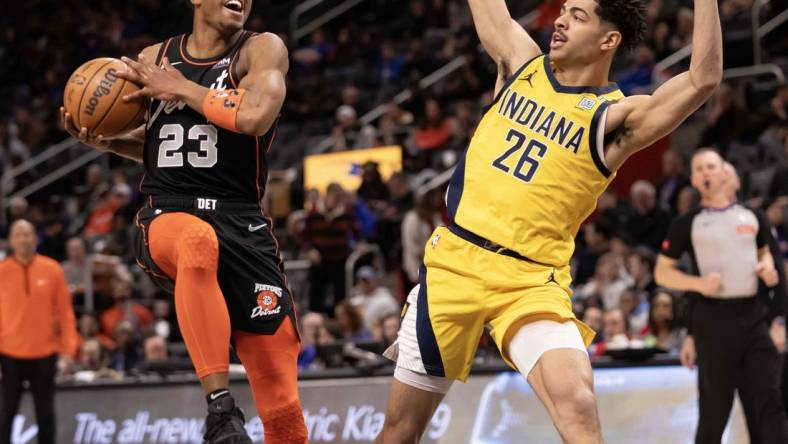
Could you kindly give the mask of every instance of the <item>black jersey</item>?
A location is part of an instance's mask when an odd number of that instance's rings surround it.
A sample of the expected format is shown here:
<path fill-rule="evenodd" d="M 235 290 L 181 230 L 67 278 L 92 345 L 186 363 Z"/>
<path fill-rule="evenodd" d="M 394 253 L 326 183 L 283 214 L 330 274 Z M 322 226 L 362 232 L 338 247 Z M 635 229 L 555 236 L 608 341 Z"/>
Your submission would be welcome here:
<path fill-rule="evenodd" d="M 248 136 L 223 129 L 208 122 L 205 117 L 182 102 L 151 100 L 145 136 L 144 161 L 146 172 L 141 185 L 142 192 L 155 196 L 204 196 L 258 203 L 264 194 L 267 175 L 266 153 L 274 137 L 276 124 L 262 137 Z M 187 34 L 167 39 L 162 45 L 156 59 L 157 66 L 164 56 L 188 79 L 208 88 L 219 90 L 237 88 L 240 80 L 235 69 L 240 50 L 246 40 L 254 34 L 245 30 L 236 43 L 220 56 L 210 59 L 197 59 L 188 55 L 186 46 Z"/>

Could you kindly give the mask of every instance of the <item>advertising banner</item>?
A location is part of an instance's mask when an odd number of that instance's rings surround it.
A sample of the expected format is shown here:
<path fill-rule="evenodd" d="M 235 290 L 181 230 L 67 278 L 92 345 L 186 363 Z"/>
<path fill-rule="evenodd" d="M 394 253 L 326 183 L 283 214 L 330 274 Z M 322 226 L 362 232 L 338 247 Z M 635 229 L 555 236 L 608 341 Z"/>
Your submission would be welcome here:
<path fill-rule="evenodd" d="M 322 195 L 330 183 L 337 182 L 347 190 L 357 190 L 361 183 L 362 166 L 367 162 L 374 162 L 378 164 L 378 168 L 385 183 L 392 173 L 402 170 L 402 148 L 398 146 L 386 146 L 374 148 L 306 156 L 304 162 L 304 189 L 317 189 Z"/>
<path fill-rule="evenodd" d="M 201 443 L 206 401 L 197 383 L 190 385 L 145 385 L 59 390 L 56 399 L 59 443 L 99 444 L 180 443 Z M 595 384 L 603 431 L 607 443 L 692 443 L 697 422 L 696 373 L 680 367 L 642 367 L 634 368 L 595 370 Z M 457 444 L 552 443 L 561 442 L 546 412 L 528 385 L 519 374 L 507 372 L 488 376 L 472 376 L 466 384 L 456 382 L 428 425 L 422 442 Z M 370 443 L 382 428 L 390 381 L 389 377 L 303 381 L 300 386 L 305 419 L 311 443 Z M 34 443 L 37 433 L 31 400 L 27 394 L 13 426 L 12 443 Z M 238 403 L 247 413 L 247 430 L 255 443 L 263 442 L 263 425 L 258 418 L 248 390 L 242 383 L 237 383 L 231 388 Z M 740 406 L 736 403 L 723 443 L 747 443 L 746 428 Z"/>

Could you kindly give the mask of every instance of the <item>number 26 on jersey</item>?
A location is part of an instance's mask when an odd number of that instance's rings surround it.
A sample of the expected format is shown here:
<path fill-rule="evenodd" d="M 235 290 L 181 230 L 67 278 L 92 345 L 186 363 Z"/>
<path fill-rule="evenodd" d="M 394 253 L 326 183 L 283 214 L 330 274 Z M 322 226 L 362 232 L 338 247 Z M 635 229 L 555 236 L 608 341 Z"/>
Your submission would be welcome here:
<path fill-rule="evenodd" d="M 532 180 L 539 166 L 539 160 L 543 158 L 547 150 L 547 146 L 537 140 L 532 139 L 526 144 L 527 139 L 525 135 L 511 128 L 506 137 L 506 141 L 513 144 L 506 151 L 491 163 L 494 167 L 506 173 L 510 172 L 511 168 L 503 163 L 510 157 L 522 149 L 520 156 L 514 168 L 511 172 L 514 177 L 527 183 Z"/>

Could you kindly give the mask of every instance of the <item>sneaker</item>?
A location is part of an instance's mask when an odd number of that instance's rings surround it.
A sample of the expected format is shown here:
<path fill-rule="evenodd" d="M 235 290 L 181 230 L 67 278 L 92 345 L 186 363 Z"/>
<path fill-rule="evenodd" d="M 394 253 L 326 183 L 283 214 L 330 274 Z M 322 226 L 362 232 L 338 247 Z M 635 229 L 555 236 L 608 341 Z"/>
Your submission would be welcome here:
<path fill-rule="evenodd" d="M 245 418 L 242 410 L 236 406 L 232 397 L 226 396 L 211 403 L 208 408 L 209 412 L 205 423 L 204 444 L 253 444 L 245 429 Z"/>

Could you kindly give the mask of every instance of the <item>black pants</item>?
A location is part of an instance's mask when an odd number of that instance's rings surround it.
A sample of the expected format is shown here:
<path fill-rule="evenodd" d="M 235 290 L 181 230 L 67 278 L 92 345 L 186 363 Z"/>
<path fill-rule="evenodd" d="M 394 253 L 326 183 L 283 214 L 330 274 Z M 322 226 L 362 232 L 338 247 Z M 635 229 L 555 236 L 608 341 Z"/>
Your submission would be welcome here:
<path fill-rule="evenodd" d="M 2 370 L 2 382 L 0 386 L 2 390 L 2 404 L 0 408 L 0 444 L 10 444 L 11 433 L 14 418 L 19 409 L 20 400 L 24 390 L 23 383 L 27 379 L 33 397 L 38 428 L 38 444 L 54 444 L 56 427 L 54 407 L 54 401 L 56 365 L 57 359 L 56 355 L 38 359 L 18 359 L 0 354 L 0 366 Z"/>
<path fill-rule="evenodd" d="M 755 298 L 727 300 L 714 300 L 700 297 L 694 308 L 692 324 L 697 354 L 700 416 L 695 442 L 701 444 L 711 443 L 719 444 L 733 404 L 734 392 L 738 391 L 743 408 L 752 444 L 788 443 L 788 425 L 783 409 L 780 383 L 782 372 L 782 360 L 771 340 L 764 317 L 766 313 L 765 307 Z"/>

